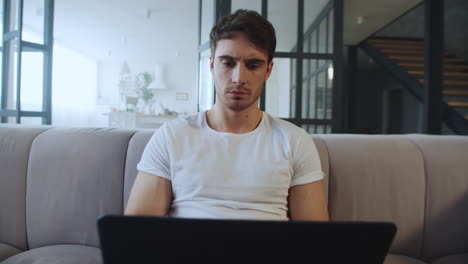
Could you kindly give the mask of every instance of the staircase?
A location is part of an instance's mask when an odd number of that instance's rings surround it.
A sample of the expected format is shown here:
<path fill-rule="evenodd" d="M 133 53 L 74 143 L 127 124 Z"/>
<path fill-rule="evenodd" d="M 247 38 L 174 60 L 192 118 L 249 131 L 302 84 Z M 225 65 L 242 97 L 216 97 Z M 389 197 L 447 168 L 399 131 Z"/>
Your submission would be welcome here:
<path fill-rule="evenodd" d="M 366 52 L 376 62 L 382 65 L 416 97 L 421 102 L 423 101 L 424 69 L 424 41 L 421 39 L 405 39 L 383 38 L 371 38 L 360 44 L 360 48 Z M 446 52 L 444 53 L 443 94 L 443 122 L 457 134 L 468 135 L 468 65 L 464 60 Z"/>

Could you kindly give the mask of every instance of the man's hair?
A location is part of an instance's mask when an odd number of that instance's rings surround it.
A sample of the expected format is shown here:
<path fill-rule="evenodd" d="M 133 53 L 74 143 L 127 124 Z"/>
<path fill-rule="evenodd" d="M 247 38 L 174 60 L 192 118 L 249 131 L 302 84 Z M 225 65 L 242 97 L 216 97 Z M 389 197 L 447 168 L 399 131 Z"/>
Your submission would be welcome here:
<path fill-rule="evenodd" d="M 257 48 L 267 52 L 268 56 L 268 62 L 271 62 L 273 58 L 276 46 L 276 39 L 275 30 L 272 24 L 266 19 L 258 13 L 254 11 L 239 9 L 233 14 L 221 18 L 213 28 L 210 33 L 210 44 L 212 55 L 214 56 L 216 50 L 217 42 L 223 39 L 232 39 L 236 33 L 240 32 L 244 33 L 248 40 L 254 44 Z"/>

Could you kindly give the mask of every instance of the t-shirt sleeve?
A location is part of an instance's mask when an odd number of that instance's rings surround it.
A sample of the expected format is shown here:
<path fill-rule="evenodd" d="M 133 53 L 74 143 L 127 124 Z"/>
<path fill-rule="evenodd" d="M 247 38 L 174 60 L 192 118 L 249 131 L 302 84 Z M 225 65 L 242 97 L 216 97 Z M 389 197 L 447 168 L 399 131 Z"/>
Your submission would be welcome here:
<path fill-rule="evenodd" d="M 324 174 L 322 169 L 319 155 L 313 140 L 310 135 L 304 132 L 298 139 L 293 150 L 293 160 L 292 164 L 293 168 L 293 174 L 291 183 L 290 187 L 309 183 L 323 179 L 325 174 Z"/>
<path fill-rule="evenodd" d="M 148 142 L 143 152 L 141 159 L 137 165 L 137 170 L 145 172 L 153 175 L 162 177 L 171 180 L 170 165 L 170 157 L 169 157 L 166 126 L 164 125 L 157 129 L 151 138 Z"/>

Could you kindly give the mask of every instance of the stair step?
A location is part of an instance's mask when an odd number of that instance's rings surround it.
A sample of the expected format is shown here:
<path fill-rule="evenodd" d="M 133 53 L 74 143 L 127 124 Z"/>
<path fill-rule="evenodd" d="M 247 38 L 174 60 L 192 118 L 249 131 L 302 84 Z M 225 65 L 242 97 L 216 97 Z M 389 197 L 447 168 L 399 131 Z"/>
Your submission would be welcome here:
<path fill-rule="evenodd" d="M 458 107 L 463 108 L 468 107 L 468 102 L 448 102 L 448 105 L 452 107 Z"/>
<path fill-rule="evenodd" d="M 457 96 L 468 96 L 468 90 L 443 90 L 442 92 L 444 95 Z"/>
<path fill-rule="evenodd" d="M 395 49 L 414 50 L 418 50 L 422 51 L 424 50 L 424 46 L 416 45 L 406 45 L 396 44 L 378 43 L 371 44 L 378 48 L 386 48 Z"/>
<path fill-rule="evenodd" d="M 368 41 L 372 43 L 395 43 L 400 44 L 417 45 L 424 45 L 424 41 L 422 40 L 404 40 L 386 39 L 369 39 Z"/>
<path fill-rule="evenodd" d="M 420 68 L 424 67 L 424 63 L 413 63 L 399 62 L 398 65 L 404 67 L 420 67 Z M 444 68 L 451 69 L 468 69 L 468 65 L 460 65 L 448 64 L 444 64 Z"/>
<path fill-rule="evenodd" d="M 452 86 L 468 86 L 468 81 L 449 80 L 444 80 L 443 83 L 443 85 Z M 423 84 L 424 83 L 424 79 L 419 79 L 419 82 Z"/>
<path fill-rule="evenodd" d="M 468 77 L 468 73 L 458 72 L 444 72 L 444 76 L 447 77 Z M 409 70 L 408 73 L 412 75 L 424 75 L 424 71 L 413 70 Z"/>
<path fill-rule="evenodd" d="M 408 50 L 385 48 L 386 49 L 381 49 L 381 53 L 382 52 L 385 54 L 405 54 L 420 55 L 424 55 L 424 50 L 418 49 Z M 451 55 L 447 52 L 444 52 L 444 56 L 449 56 Z"/>
<path fill-rule="evenodd" d="M 389 58 L 395 60 L 414 61 L 418 61 L 422 62 L 424 61 L 424 57 L 422 56 L 406 56 L 390 55 Z M 445 63 L 451 62 L 452 63 L 463 63 L 464 61 L 464 59 L 460 58 L 447 58 L 447 57 L 443 59 Z"/>

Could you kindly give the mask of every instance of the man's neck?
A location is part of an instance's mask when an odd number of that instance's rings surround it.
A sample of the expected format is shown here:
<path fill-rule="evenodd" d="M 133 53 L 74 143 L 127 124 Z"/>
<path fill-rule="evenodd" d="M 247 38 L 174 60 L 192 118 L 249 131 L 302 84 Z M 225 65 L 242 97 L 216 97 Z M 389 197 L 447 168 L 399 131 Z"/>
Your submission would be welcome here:
<path fill-rule="evenodd" d="M 206 114 L 207 124 L 213 129 L 219 132 L 223 132 L 240 134 L 247 133 L 254 130 L 259 124 L 261 120 L 263 115 L 262 111 L 257 108 L 247 109 L 240 111 L 234 111 L 220 107 L 219 105 L 215 104 Z"/>

